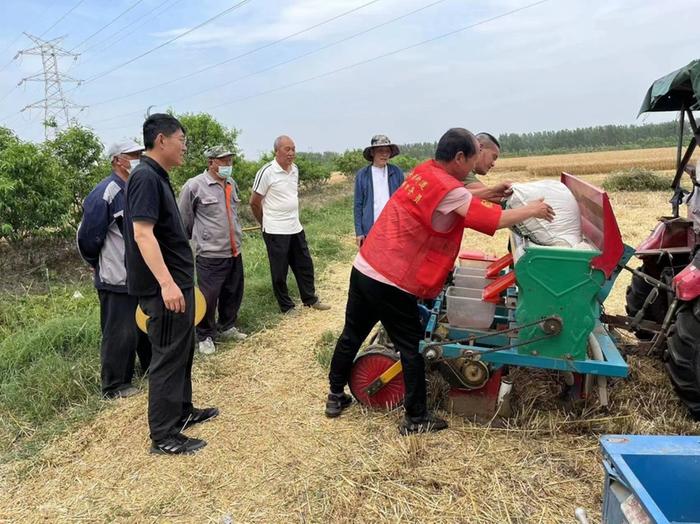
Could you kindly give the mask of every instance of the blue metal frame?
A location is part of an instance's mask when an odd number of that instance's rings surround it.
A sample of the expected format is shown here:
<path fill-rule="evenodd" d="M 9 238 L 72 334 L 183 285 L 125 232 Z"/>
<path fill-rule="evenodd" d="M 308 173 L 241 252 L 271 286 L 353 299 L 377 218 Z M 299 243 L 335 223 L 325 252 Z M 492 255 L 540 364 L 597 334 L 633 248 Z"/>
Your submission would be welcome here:
<path fill-rule="evenodd" d="M 604 435 L 600 439 L 606 473 L 604 500 L 604 508 L 609 508 L 608 497 L 610 497 L 609 486 L 613 480 L 619 481 L 632 492 L 656 524 L 667 524 L 672 522 L 662 510 L 652 496 L 645 485 L 631 466 L 631 462 L 645 456 L 652 457 L 675 457 L 682 460 L 695 460 L 695 465 L 700 458 L 700 439 L 696 436 L 660 436 L 638 435 Z M 689 473 L 679 468 L 674 478 L 656 479 L 668 484 L 668 488 L 660 491 L 668 506 L 668 498 L 674 496 L 674 482 L 687 482 Z M 687 519 L 682 522 L 695 522 L 700 514 L 699 509 L 692 515 L 686 515 Z M 611 515 L 606 515 L 604 509 L 603 522 L 613 522 Z M 695 508 L 700 508 L 700 502 L 696 499 L 690 503 L 698 502 Z M 646 471 L 648 477 L 654 477 Z M 692 479 L 697 485 L 697 478 Z"/>
<path fill-rule="evenodd" d="M 605 360 L 601 361 L 589 359 L 583 360 L 571 360 L 521 354 L 514 348 L 483 354 L 480 359 L 497 367 L 508 365 L 546 369 L 612 377 L 627 377 L 629 373 L 629 367 L 620 354 L 614 342 L 600 322 L 597 322 L 593 333 L 601 347 Z M 478 341 L 478 345 L 466 345 L 455 343 L 446 344 L 441 347 L 444 358 L 459 358 L 465 350 L 482 353 L 494 348 L 517 343 L 517 338 L 512 339 L 497 332 L 471 330 L 450 328 L 448 338 L 452 340 L 466 339 L 471 336 L 481 336 L 489 333 L 493 334 Z M 426 327 L 426 340 L 421 342 L 419 349 L 422 353 L 426 345 L 430 344 L 432 332 L 437 325 L 437 313 L 433 312 L 431 319 Z"/>

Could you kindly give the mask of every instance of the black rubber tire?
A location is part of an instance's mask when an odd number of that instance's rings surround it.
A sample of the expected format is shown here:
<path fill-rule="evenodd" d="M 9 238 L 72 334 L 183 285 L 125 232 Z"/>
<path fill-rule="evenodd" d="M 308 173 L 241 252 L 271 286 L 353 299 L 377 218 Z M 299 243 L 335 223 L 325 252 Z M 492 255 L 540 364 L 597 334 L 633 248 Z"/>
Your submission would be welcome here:
<path fill-rule="evenodd" d="M 683 303 L 679 308 L 668 341 L 665 366 L 675 390 L 681 400 L 686 406 L 694 419 L 700 420 L 700 298 L 692 302 Z"/>

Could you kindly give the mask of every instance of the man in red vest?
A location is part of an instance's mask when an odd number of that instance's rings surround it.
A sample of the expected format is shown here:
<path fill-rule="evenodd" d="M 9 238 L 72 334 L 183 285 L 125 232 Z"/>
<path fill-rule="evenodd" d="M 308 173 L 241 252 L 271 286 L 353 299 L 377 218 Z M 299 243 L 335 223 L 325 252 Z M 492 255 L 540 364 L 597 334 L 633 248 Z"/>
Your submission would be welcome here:
<path fill-rule="evenodd" d="M 329 417 L 337 417 L 353 400 L 343 390 L 349 379 L 353 361 L 362 343 L 377 322 L 381 321 L 395 347 L 400 352 L 405 388 L 405 416 L 399 428 L 402 435 L 446 429 L 448 423 L 427 411 L 424 360 L 418 349 L 423 335 L 417 304 L 418 299 L 433 299 L 439 294 L 459 252 L 464 228 L 469 228 L 492 236 L 497 229 L 508 227 L 534 217 L 553 220 L 553 209 L 541 199 L 518 209 L 504 210 L 499 206 L 472 196 L 462 183 L 479 159 L 480 145 L 472 133 L 460 127 L 447 130 L 438 143 L 434 159 L 418 166 L 391 198 L 371 230 L 354 262 L 351 277 L 344 329 L 336 345 L 329 374 L 330 392 L 327 399 L 325 413 Z"/>

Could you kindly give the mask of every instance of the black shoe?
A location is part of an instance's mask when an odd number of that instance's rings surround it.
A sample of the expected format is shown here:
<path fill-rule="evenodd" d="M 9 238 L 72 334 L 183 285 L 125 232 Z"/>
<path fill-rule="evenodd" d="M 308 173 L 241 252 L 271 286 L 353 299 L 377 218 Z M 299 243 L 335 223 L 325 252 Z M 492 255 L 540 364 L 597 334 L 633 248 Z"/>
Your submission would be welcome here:
<path fill-rule="evenodd" d="M 151 454 L 156 454 L 175 455 L 182 454 L 186 455 L 193 454 L 207 445 L 206 441 L 199 439 L 188 437 L 182 433 L 178 433 L 159 441 L 152 441 L 152 446 L 150 450 Z"/>
<path fill-rule="evenodd" d="M 399 427 L 400 434 L 405 436 L 410 434 L 419 433 L 436 432 L 447 428 L 448 424 L 445 420 L 437 417 L 429 412 L 423 415 L 416 417 L 409 417 L 407 414 Z"/>
<path fill-rule="evenodd" d="M 352 403 L 352 397 L 344 393 L 337 394 L 329 393 L 327 399 L 325 410 L 325 415 L 330 418 L 338 417 L 345 408 L 349 407 Z"/>
<path fill-rule="evenodd" d="M 127 398 L 141 393 L 141 390 L 130 384 L 129 384 L 117 390 L 108 392 L 103 394 L 103 397 L 106 399 L 111 400 L 123 398 Z"/>
<path fill-rule="evenodd" d="M 219 415 L 219 409 L 215 407 L 211 407 L 209 408 L 193 408 L 191 413 L 186 417 L 181 418 L 179 422 L 180 431 L 183 431 L 191 426 L 211 420 Z"/>

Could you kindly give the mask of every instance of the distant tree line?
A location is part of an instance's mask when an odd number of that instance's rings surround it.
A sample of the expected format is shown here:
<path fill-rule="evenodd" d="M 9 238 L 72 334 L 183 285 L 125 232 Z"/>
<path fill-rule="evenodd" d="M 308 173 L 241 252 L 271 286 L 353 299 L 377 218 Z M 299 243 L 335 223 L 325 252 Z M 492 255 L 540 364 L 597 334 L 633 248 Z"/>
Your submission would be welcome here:
<path fill-rule="evenodd" d="M 568 152 L 579 152 L 622 149 L 635 149 L 673 146 L 677 144 L 678 122 L 663 122 L 665 123 L 638 125 L 610 125 L 589 127 L 570 130 L 546 131 L 520 134 L 512 133 L 502 134 L 498 136 L 504 155 L 513 156 L 522 156 L 546 154 L 556 154 Z M 689 137 L 686 125 L 685 135 Z"/>
<path fill-rule="evenodd" d="M 524 156 L 567 153 L 622 149 L 636 149 L 675 146 L 677 141 L 678 122 L 665 122 L 656 124 L 632 125 L 610 125 L 552 131 L 547 131 L 524 133 L 505 133 L 498 136 L 503 156 Z M 425 142 L 421 143 L 400 145 L 402 154 L 421 159 L 432 157 L 437 143 Z M 689 136 L 689 131 L 686 124 L 685 136 Z"/>

